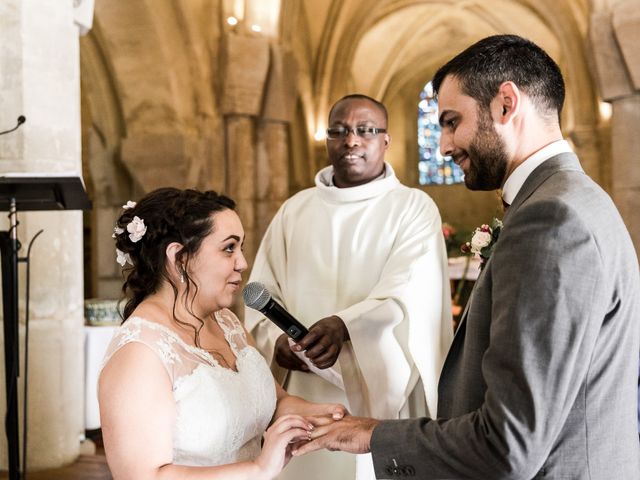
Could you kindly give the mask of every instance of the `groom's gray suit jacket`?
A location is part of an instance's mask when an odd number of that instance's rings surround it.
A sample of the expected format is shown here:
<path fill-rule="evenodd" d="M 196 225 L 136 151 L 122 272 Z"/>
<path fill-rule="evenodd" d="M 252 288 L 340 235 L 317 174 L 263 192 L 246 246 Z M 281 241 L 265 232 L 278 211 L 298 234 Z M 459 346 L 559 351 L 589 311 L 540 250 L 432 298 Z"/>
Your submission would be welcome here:
<path fill-rule="evenodd" d="M 504 226 L 491 257 L 479 277 L 446 360 L 439 383 L 438 420 L 414 419 L 382 422 L 373 432 L 371 445 L 377 478 L 463 479 L 560 479 L 623 480 L 640 478 L 640 451 L 636 420 L 637 385 L 640 330 L 640 286 L 638 260 L 623 221 L 607 194 L 584 174 L 574 154 L 561 154 L 543 163 L 531 173 L 505 216 Z"/>

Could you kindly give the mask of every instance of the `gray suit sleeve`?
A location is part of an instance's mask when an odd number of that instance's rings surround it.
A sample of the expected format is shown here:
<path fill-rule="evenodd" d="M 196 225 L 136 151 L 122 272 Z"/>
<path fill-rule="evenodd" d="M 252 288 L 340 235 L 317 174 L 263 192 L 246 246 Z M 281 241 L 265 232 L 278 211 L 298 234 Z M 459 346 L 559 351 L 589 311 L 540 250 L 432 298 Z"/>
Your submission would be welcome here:
<path fill-rule="evenodd" d="M 486 387 L 484 402 L 475 410 L 451 419 L 417 419 L 382 422 L 374 431 L 371 447 L 378 478 L 399 478 L 413 471 L 417 478 L 519 478 L 532 478 L 542 466 L 566 421 L 579 393 L 593 353 L 600 325 L 608 304 L 600 287 L 603 275 L 602 261 L 597 245 L 586 223 L 573 213 L 571 207 L 556 200 L 548 200 L 522 205 L 502 232 L 484 276 L 484 286 L 476 293 L 491 306 L 489 349 L 478 354 Z M 467 322 L 474 322 L 472 307 Z"/>

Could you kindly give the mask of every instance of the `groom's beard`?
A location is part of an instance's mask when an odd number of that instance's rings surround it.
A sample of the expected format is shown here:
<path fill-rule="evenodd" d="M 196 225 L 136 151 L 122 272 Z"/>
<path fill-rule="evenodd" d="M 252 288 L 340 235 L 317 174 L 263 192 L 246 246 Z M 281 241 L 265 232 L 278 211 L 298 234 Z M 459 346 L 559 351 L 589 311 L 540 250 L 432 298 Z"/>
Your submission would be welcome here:
<path fill-rule="evenodd" d="M 480 107 L 478 125 L 478 130 L 468 148 L 469 167 L 464 179 L 466 186 L 471 190 L 494 190 L 500 188 L 506 173 L 508 159 L 503 139 L 499 136 L 494 127 L 489 113 Z"/>

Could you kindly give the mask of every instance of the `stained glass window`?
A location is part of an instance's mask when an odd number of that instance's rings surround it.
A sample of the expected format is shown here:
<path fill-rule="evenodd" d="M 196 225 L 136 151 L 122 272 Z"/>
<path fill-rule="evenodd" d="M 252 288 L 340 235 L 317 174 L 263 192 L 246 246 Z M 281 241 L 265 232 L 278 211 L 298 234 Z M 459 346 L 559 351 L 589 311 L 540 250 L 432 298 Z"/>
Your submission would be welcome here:
<path fill-rule="evenodd" d="M 419 157 L 418 163 L 419 181 L 420 185 L 447 185 L 463 182 L 463 171 L 452 161 L 451 157 L 443 157 L 439 150 L 439 142 L 441 131 L 438 121 L 438 105 L 434 95 L 432 84 L 429 81 L 421 92 L 418 107 L 418 135 Z"/>

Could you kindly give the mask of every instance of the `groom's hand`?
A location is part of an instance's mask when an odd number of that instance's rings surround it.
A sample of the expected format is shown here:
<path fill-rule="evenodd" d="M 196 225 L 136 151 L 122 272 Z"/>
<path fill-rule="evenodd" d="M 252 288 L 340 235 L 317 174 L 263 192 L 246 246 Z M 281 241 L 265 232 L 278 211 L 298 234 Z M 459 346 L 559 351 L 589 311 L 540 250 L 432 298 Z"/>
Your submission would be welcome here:
<path fill-rule="evenodd" d="M 340 420 L 335 421 L 327 417 L 307 417 L 307 419 L 314 427 L 309 436 L 310 441 L 296 444 L 292 452 L 294 456 L 298 456 L 324 448 L 333 451 L 338 450 L 356 454 L 366 453 L 370 452 L 370 443 L 373 430 L 381 422 L 375 419 L 360 417 L 347 416 Z"/>

